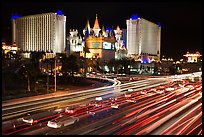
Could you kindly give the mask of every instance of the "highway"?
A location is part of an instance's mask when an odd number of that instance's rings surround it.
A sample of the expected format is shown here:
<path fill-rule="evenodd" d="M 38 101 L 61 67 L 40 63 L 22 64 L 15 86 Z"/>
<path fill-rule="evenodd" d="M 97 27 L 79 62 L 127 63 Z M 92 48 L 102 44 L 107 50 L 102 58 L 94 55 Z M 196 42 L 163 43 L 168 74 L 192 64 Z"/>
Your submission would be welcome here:
<path fill-rule="evenodd" d="M 112 94 L 112 96 L 119 95 L 117 94 L 122 94 L 123 91 L 128 90 L 128 88 L 138 88 L 138 90 L 142 89 L 143 87 L 148 88 L 148 86 L 155 86 L 159 84 L 165 84 L 167 80 L 163 79 L 150 79 L 134 82 L 129 83 L 120 85 L 110 85 L 112 86 L 103 87 L 95 89 L 88 90 L 75 92 L 71 93 L 63 94 L 63 96 L 49 96 L 46 98 L 44 98 L 33 100 L 30 97 L 28 100 L 22 99 L 22 102 L 18 101 L 19 102 L 10 102 L 2 103 L 2 119 L 4 120 L 8 118 L 20 115 L 25 113 L 44 109 L 68 105 L 71 105 L 78 102 L 93 99 L 98 96 L 104 96 Z"/>
<path fill-rule="evenodd" d="M 3 134 L 8 135 L 86 135 L 202 135 L 202 81 L 193 82 L 189 82 L 185 79 L 180 82 L 163 78 L 149 78 L 144 80 L 118 85 L 111 87 L 107 87 L 97 90 L 93 93 L 90 89 L 88 93 L 84 92 L 85 96 L 79 96 L 74 94 L 71 96 L 77 97 L 73 100 L 65 101 L 67 96 L 58 103 L 62 111 L 54 111 L 57 109 L 49 109 L 49 115 L 47 110 L 43 110 L 43 113 L 35 112 L 36 117 L 33 113 L 30 117 L 34 117 L 39 121 L 31 125 L 24 123 L 18 118 L 18 123 L 15 121 L 15 129 L 8 124 L 3 124 Z M 79 122 L 68 126 L 57 129 L 50 128 L 46 125 L 48 121 L 60 115 L 62 112 L 69 116 L 79 117 Z M 74 104 L 78 111 L 71 113 L 65 113 L 64 110 L 65 106 L 70 106 Z M 104 99 L 98 102 L 93 100 L 100 95 Z M 112 108 L 113 104 L 118 105 L 118 108 Z M 82 101 L 75 101 L 81 97 L 83 97 Z M 46 115 L 40 117 L 36 115 L 42 114 L 42 113 Z M 88 94 L 90 91 L 93 95 Z M 25 107 L 27 107 L 24 103 Z M 15 107 L 15 105 L 11 107 Z"/>

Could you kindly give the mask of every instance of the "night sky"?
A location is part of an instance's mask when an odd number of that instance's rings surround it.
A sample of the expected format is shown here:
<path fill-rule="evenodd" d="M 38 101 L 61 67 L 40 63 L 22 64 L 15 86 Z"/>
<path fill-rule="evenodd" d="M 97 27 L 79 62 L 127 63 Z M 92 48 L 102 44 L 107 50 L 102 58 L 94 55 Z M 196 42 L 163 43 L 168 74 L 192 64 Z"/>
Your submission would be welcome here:
<path fill-rule="evenodd" d="M 63 1 L 57 2 L 48 2 L 50 1 L 43 2 L 37 1 L 39 2 L 12 2 L 4 1 L 2 4 L 2 40 L 9 44 L 11 43 L 11 14 L 17 14 L 22 16 L 38 14 L 50 12 L 55 12 L 60 9 L 67 18 L 66 27 L 67 33 L 69 29 L 78 29 L 80 33 L 85 26 L 88 18 L 92 29 L 95 20 L 95 16 L 97 13 L 100 27 L 103 25 L 106 27 L 111 27 L 116 28 L 118 24 L 121 29 L 126 29 L 126 20 L 130 18 L 133 14 L 137 14 L 140 17 L 148 20 L 157 24 L 160 22 L 162 28 L 161 31 L 161 54 L 176 59 L 182 58 L 180 57 L 188 51 L 193 52 L 199 51 L 202 55 L 202 40 L 201 36 L 202 14 L 201 16 L 202 8 L 202 3 L 200 2 L 145 2 L 123 2 L 121 1 L 116 3 L 112 1 L 110 2 L 85 2 L 81 1 L 75 2 L 67 2 Z"/>

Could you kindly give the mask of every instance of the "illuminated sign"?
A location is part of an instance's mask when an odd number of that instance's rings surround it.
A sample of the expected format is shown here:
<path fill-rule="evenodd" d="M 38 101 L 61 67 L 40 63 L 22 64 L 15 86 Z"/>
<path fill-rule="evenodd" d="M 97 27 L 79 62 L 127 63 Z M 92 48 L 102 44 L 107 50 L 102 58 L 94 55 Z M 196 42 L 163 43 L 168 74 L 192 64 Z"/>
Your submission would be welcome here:
<path fill-rule="evenodd" d="M 95 48 L 99 48 L 100 44 L 100 42 L 92 42 L 93 47 Z"/>
<path fill-rule="evenodd" d="M 103 42 L 103 49 L 111 49 L 112 45 L 111 47 L 111 43 L 107 42 Z"/>

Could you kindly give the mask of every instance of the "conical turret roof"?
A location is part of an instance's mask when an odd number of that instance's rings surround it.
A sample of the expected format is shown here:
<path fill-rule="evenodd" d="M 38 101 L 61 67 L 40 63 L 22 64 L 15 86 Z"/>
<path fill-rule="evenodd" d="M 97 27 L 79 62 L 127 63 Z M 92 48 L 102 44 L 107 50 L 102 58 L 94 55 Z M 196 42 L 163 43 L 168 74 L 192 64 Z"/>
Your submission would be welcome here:
<path fill-rule="evenodd" d="M 87 22 L 85 29 L 87 29 L 90 35 L 90 24 L 88 19 Z"/>
<path fill-rule="evenodd" d="M 98 21 L 97 14 L 96 15 L 96 19 L 95 20 L 94 27 L 92 28 L 96 29 L 100 29 Z"/>

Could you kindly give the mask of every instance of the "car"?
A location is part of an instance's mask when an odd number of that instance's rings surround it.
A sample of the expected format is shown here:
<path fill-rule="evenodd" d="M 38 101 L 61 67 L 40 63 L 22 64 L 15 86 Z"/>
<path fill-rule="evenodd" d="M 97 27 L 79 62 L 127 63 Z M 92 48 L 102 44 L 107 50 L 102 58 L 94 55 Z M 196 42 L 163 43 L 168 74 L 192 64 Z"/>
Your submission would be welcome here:
<path fill-rule="evenodd" d="M 175 89 L 173 88 L 169 87 L 164 90 L 168 91 L 173 91 Z"/>
<path fill-rule="evenodd" d="M 22 121 L 26 123 L 31 124 L 31 125 L 38 122 L 37 120 L 34 120 L 34 116 L 29 113 L 27 114 L 26 115 L 26 116 L 21 118 Z"/>
<path fill-rule="evenodd" d="M 53 128 L 59 128 L 65 126 L 71 125 L 79 121 L 79 118 L 78 117 L 68 116 L 65 114 L 61 114 L 60 116 L 50 121 L 48 121 L 47 126 Z"/>
<path fill-rule="evenodd" d="M 148 91 L 152 91 L 156 92 L 156 89 L 154 88 L 153 88 Z"/>
<path fill-rule="evenodd" d="M 125 94 L 126 99 L 127 97 L 131 97 L 131 94 Z"/>
<path fill-rule="evenodd" d="M 134 90 L 132 89 L 128 89 L 128 92 L 132 92 Z"/>
<path fill-rule="evenodd" d="M 74 109 L 67 109 L 69 108 L 65 109 L 65 113 L 73 114 L 75 111 Z"/>
<path fill-rule="evenodd" d="M 119 108 L 119 105 L 115 103 L 113 103 L 112 105 L 111 103 L 111 108 Z"/>
<path fill-rule="evenodd" d="M 64 111 L 64 109 L 62 108 L 58 108 L 54 109 L 54 112 L 56 113 L 60 113 Z"/>
<path fill-rule="evenodd" d="M 67 113 L 72 114 L 81 109 L 82 108 L 70 106 L 69 107 L 65 107 L 65 113 Z"/>
<path fill-rule="evenodd" d="M 161 94 L 164 93 L 164 90 L 157 90 L 157 93 Z"/>
<path fill-rule="evenodd" d="M 112 102 L 117 101 L 117 98 L 109 98 Z"/>
<path fill-rule="evenodd" d="M 93 115 L 97 114 L 94 112 L 89 110 L 88 112 L 87 110 L 87 114 Z"/>
<path fill-rule="evenodd" d="M 131 102 L 135 103 L 136 101 L 136 100 L 128 98 L 126 100 L 127 102 Z"/>
<path fill-rule="evenodd" d="M 32 118 L 22 118 L 22 121 L 26 123 L 28 123 L 32 125 L 34 123 L 34 119 Z"/>
<path fill-rule="evenodd" d="M 145 92 L 141 91 L 140 94 L 147 94 Z"/>
<path fill-rule="evenodd" d="M 95 100 L 100 101 L 102 100 L 102 97 L 96 97 Z"/>

